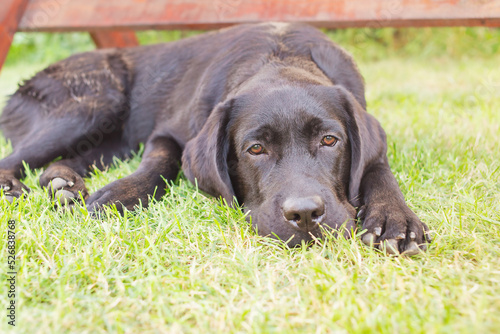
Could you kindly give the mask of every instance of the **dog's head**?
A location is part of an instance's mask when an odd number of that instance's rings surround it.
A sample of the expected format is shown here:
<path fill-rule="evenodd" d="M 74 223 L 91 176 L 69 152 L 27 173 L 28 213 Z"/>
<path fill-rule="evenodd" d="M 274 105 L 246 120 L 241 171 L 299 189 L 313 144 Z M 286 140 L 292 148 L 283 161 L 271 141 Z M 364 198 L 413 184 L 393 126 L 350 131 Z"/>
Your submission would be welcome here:
<path fill-rule="evenodd" d="M 265 85 L 266 89 L 254 86 L 219 104 L 211 114 L 199 134 L 187 144 L 183 157 L 183 170 L 191 181 L 197 180 L 200 189 L 217 196 L 222 196 L 230 204 L 234 197 L 249 211 L 253 224 L 260 234 L 276 236 L 292 245 L 321 236 L 323 229 L 341 230 L 346 236 L 353 229 L 361 179 L 369 164 L 385 154 L 382 144 L 384 134 L 377 122 L 367 114 L 350 92 L 339 86 L 328 86 L 313 84 Z"/>

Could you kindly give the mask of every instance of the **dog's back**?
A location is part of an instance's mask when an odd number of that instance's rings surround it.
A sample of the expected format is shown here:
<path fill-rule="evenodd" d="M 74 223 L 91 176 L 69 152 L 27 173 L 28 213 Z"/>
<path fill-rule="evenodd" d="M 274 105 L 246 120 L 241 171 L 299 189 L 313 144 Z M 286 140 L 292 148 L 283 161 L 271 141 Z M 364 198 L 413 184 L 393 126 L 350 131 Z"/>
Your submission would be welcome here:
<path fill-rule="evenodd" d="M 277 63 L 291 58 L 300 59 L 306 70 L 314 70 L 322 72 L 334 84 L 342 85 L 354 95 L 362 106 L 366 107 L 363 80 L 350 56 L 318 30 L 306 25 L 282 23 L 262 23 L 236 26 L 172 43 L 128 49 L 124 49 L 124 58 L 129 61 L 134 72 L 134 84 L 130 93 L 131 107 L 130 121 L 125 127 L 125 133 L 132 146 L 145 139 L 157 124 L 165 124 L 171 132 L 176 133 L 180 142 L 185 143 L 200 130 L 209 114 L 217 104 L 225 99 L 227 95 L 270 63 Z M 139 133 L 143 138 L 136 138 Z M 181 133 L 176 129 L 183 129 Z"/>
<path fill-rule="evenodd" d="M 101 50 L 74 55 L 52 65 L 38 73 L 32 78 L 21 83 L 18 90 L 11 97 L 6 105 L 0 118 L 0 127 L 5 137 L 11 141 L 14 148 L 27 137 L 33 136 L 42 131 L 51 130 L 62 134 L 76 122 L 82 127 L 100 115 L 105 115 L 111 119 L 115 119 L 121 115 L 129 113 L 126 96 L 132 81 L 130 69 L 125 62 L 120 51 L 106 50 Z"/>
<path fill-rule="evenodd" d="M 267 23 L 255 25 L 242 25 L 170 43 L 121 49 L 100 50 L 75 55 L 50 66 L 22 84 L 18 90 L 9 100 L 0 118 L 0 130 L 15 146 L 42 127 L 60 132 L 76 121 L 82 128 L 82 137 L 99 122 L 113 121 L 131 150 L 136 149 L 140 142 L 144 142 L 158 124 L 169 127 L 176 133 L 180 142 L 185 143 L 200 130 L 213 107 L 244 81 L 253 76 L 267 63 L 293 57 L 298 57 L 309 61 L 309 65 L 316 66 L 334 83 L 342 85 L 356 97 L 361 105 L 365 107 L 363 80 L 359 75 L 350 56 L 315 29 L 306 25 L 281 23 Z"/>

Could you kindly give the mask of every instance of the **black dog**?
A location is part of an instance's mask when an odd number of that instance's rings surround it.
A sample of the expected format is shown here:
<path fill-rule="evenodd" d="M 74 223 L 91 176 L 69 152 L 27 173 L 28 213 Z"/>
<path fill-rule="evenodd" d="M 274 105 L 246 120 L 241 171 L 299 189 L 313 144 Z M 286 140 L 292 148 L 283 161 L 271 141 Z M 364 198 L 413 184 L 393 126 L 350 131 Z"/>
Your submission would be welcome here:
<path fill-rule="evenodd" d="M 177 176 L 181 159 L 183 172 L 192 181 L 196 180 L 201 190 L 232 203 L 234 196 L 251 214 L 252 222 L 261 235 L 275 235 L 292 245 L 321 236 L 324 229 L 342 230 L 348 236 L 355 224 L 356 208 L 367 232 L 363 237 L 365 244 L 385 244 L 390 252 L 418 253 L 428 239 L 428 229 L 408 207 L 387 162 L 385 134 L 377 121 L 365 111 L 364 83 L 351 57 L 316 29 L 299 24 L 271 23 L 234 27 L 167 44 L 121 49 L 102 50 L 75 55 L 49 67 L 22 84 L 4 109 L 0 122 L 4 134 L 13 144 L 13 154 L 0 161 L 0 184 L 8 198 L 19 197 L 26 188 L 20 181 L 23 160 L 32 168 L 42 167 L 58 157 L 62 159 L 50 165 L 40 177 L 40 184 L 63 198 L 84 198 L 91 213 L 107 204 L 116 204 L 119 209 L 132 209 L 140 202 L 146 206 L 151 195 L 159 199 L 165 192 L 166 182 Z M 103 167 L 111 163 L 113 157 L 124 158 L 142 142 L 146 143 L 142 161 L 136 173 L 107 185 L 89 197 L 82 178 L 92 166 Z"/>

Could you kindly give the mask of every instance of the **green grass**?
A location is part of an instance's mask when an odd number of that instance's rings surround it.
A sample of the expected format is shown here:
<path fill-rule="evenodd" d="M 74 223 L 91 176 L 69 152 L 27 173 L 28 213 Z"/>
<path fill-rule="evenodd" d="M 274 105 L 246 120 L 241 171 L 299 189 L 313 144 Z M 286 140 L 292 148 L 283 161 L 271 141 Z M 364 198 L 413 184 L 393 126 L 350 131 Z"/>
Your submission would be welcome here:
<path fill-rule="evenodd" d="M 389 57 L 361 57 L 360 68 L 366 80 L 369 111 L 379 119 L 388 134 L 390 163 L 409 205 L 432 230 L 434 239 L 427 253 L 413 258 L 392 258 L 366 247 L 358 240 L 329 239 L 313 248 L 287 249 L 269 240 L 256 236 L 239 211 L 228 208 L 196 191 L 195 187 L 181 177 L 162 200 L 145 209 L 120 217 L 110 212 L 106 219 L 90 219 L 82 206 L 73 214 L 54 211 L 46 194 L 36 185 L 40 170 L 28 175 L 24 182 L 33 189 L 29 198 L 16 204 L 0 203 L 0 228 L 4 236 L 9 218 L 17 220 L 17 292 L 17 333 L 109 332 L 124 333 L 206 333 L 244 332 L 365 333 L 496 333 L 500 325 L 500 110 L 500 56 L 487 50 L 478 55 L 476 50 L 489 41 L 480 31 L 475 41 L 459 53 L 445 52 L 441 54 L 400 51 Z M 138 166 L 140 158 L 136 157 L 87 179 L 88 190 L 94 191 L 111 181 L 129 174 Z M 14 91 L 16 81 L 44 65 L 14 62 L 0 73 L 0 88 L 6 92 Z M 5 274 L 6 260 L 0 266 L 0 305 L 7 305 Z M 369 53 L 377 46 L 345 44 L 354 54 Z M 0 157 L 11 151 L 6 141 L 0 141 Z M 2 236 L 0 246 L 6 259 L 6 237 Z M 1 316 L 0 331 L 11 330 Z M 440 44 L 438 38 L 428 43 Z M 459 40 L 460 35 L 447 38 Z"/>

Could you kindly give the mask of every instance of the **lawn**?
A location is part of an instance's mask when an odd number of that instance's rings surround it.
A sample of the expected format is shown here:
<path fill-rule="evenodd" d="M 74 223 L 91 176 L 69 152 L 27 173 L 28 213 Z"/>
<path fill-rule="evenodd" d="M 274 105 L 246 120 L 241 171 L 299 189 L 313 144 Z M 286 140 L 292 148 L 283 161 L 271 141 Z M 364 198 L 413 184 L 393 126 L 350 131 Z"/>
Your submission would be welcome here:
<path fill-rule="evenodd" d="M 24 181 L 33 190 L 28 198 L 13 204 L 0 200 L 1 247 L 5 260 L 0 266 L 0 304 L 4 308 L 0 331 L 22 333 L 232 333 L 240 332 L 261 333 L 279 332 L 286 333 L 496 333 L 500 327 L 500 77 L 499 32 L 487 29 L 434 29 L 393 31 L 382 30 L 362 32 L 344 31 L 330 34 L 355 55 L 367 85 L 368 110 L 378 118 L 388 134 L 389 161 L 410 207 L 430 226 L 434 240 L 426 254 L 410 258 L 386 256 L 365 246 L 359 239 L 329 239 L 314 247 L 291 249 L 256 235 L 245 221 L 242 213 L 200 193 L 181 175 L 162 200 L 121 217 L 110 210 L 105 219 L 91 219 L 81 205 L 74 213 L 53 211 L 47 195 L 37 184 L 41 170 L 30 173 Z M 0 76 L 0 95 L 14 92 L 17 82 L 62 55 L 34 60 L 20 51 L 36 52 L 19 42 Z M 15 219 L 17 227 L 17 317 L 15 330 L 7 325 L 7 255 L 6 232 L 8 219 Z M 94 191 L 111 181 L 129 174 L 139 165 L 138 156 L 86 179 L 89 190 Z M 64 50 L 82 50 L 91 48 L 87 39 L 78 39 Z M 4 158 L 11 150 L 9 143 L 0 139 L 0 156 Z M 154 40 L 154 34 L 140 37 Z"/>

